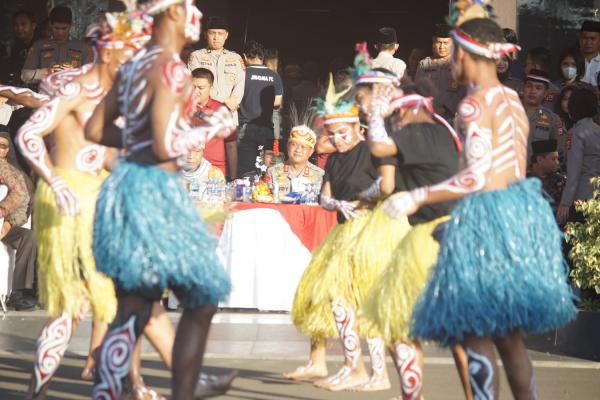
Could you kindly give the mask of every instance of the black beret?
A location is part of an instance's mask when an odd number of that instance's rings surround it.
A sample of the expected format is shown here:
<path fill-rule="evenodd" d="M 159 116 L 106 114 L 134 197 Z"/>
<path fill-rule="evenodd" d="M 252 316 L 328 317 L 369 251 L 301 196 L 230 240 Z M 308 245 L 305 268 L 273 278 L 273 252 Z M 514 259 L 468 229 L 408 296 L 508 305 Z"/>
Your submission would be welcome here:
<path fill-rule="evenodd" d="M 541 155 L 557 151 L 557 141 L 555 140 L 538 140 L 540 141 L 536 141 L 532 142 L 532 146 L 533 154 L 536 155 Z"/>
<path fill-rule="evenodd" d="M 71 9 L 65 6 L 55 6 L 51 11 L 49 15 L 49 20 L 53 22 L 64 23 L 71 24 L 73 19 L 72 13 Z"/>
<path fill-rule="evenodd" d="M 218 16 L 210 16 L 206 24 L 206 29 L 223 29 L 228 31 L 229 27 L 225 18 Z"/>
<path fill-rule="evenodd" d="M 398 42 L 396 30 L 394 28 L 390 27 L 383 27 L 378 30 L 378 34 L 377 43 L 382 44 L 393 44 Z"/>
<path fill-rule="evenodd" d="M 599 21 L 589 20 L 585 20 L 584 22 L 583 20 L 581 27 L 581 31 L 590 32 L 600 32 L 600 23 Z"/>

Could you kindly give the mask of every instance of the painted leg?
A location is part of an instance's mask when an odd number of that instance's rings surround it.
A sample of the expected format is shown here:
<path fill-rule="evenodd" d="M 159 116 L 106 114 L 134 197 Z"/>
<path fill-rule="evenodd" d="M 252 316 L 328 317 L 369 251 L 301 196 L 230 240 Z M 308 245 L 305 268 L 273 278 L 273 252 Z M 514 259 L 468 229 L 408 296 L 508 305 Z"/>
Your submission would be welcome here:
<path fill-rule="evenodd" d="M 92 332 L 90 340 L 90 344 L 89 353 L 85 364 L 81 374 L 81 379 L 85 381 L 94 381 L 94 374 L 95 362 L 94 355 L 97 349 L 101 344 L 104 337 L 108 329 L 108 324 L 94 320 L 92 322 Z"/>
<path fill-rule="evenodd" d="M 32 379 L 26 399 L 44 399 L 47 391 L 49 382 L 54 375 L 68 346 L 73 330 L 76 325 L 70 315 L 63 313 L 60 317 L 49 320 L 44 327 L 37 341 Z"/>
<path fill-rule="evenodd" d="M 311 338 L 309 362 L 303 366 L 298 367 L 295 371 L 282 374 L 284 378 L 297 381 L 303 381 L 327 377 L 328 373 L 326 362 L 326 339 L 317 339 Z"/>
<path fill-rule="evenodd" d="M 513 331 L 504 337 L 495 340 L 496 345 L 503 363 L 514 398 L 518 400 L 537 400 L 535 377 L 532 364 L 527 350 L 523 342 L 521 334 L 517 331 Z"/>
<path fill-rule="evenodd" d="M 381 338 L 376 337 L 374 338 L 368 338 L 367 342 L 369 350 L 372 367 L 372 373 L 369 382 L 353 389 L 355 391 L 376 391 L 389 390 L 391 386 L 388 375 L 386 365 L 386 355 L 384 342 Z"/>
<path fill-rule="evenodd" d="M 333 306 L 333 311 L 337 329 L 339 333 L 343 348 L 344 353 L 345 363 L 338 373 L 326 379 L 315 382 L 316 386 L 332 391 L 340 391 L 366 384 L 369 380 L 362 358 L 360 339 L 356 330 L 356 315 L 353 309 L 335 302 Z"/>
<path fill-rule="evenodd" d="M 474 400 L 494 400 L 498 397 L 499 379 L 495 356 L 494 344 L 491 338 L 470 336 L 465 338 L 464 346 L 466 350 L 471 387 L 473 394 Z"/>
<path fill-rule="evenodd" d="M 151 303 L 138 296 L 130 295 L 124 298 L 119 298 L 119 307 L 115 321 L 111 325 L 97 354 L 97 380 L 92 397 L 96 400 L 119 400 L 123 389 L 123 380 L 128 374 L 135 346 L 150 315 Z"/>
<path fill-rule="evenodd" d="M 452 353 L 455 363 L 456 368 L 465 394 L 466 400 L 473 400 L 473 396 L 470 384 L 469 377 L 468 362 L 466 353 L 463 347 L 458 345 L 452 347 Z"/>
<path fill-rule="evenodd" d="M 423 383 L 423 378 L 422 374 L 423 368 L 423 354 L 419 343 L 416 341 L 412 343 L 399 342 L 394 345 L 391 352 L 394 360 L 395 366 L 399 376 L 402 396 L 401 400 L 417 400 L 422 398 L 421 395 Z"/>

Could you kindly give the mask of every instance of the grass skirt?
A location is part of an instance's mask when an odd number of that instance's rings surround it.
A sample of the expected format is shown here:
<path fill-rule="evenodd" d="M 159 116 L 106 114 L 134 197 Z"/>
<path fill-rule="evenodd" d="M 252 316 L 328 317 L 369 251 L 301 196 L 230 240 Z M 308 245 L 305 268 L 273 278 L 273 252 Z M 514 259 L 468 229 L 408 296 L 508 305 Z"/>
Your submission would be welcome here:
<path fill-rule="evenodd" d="M 184 306 L 189 308 L 215 303 L 226 298 L 230 291 L 231 283 L 216 254 L 216 242 L 205 227 L 201 217 L 184 187 L 180 184 L 178 175 L 154 166 L 133 163 L 122 160 L 104 184 L 98 200 L 94 233 L 94 255 L 102 271 L 113 278 L 118 286 L 130 292 L 150 288 L 177 288 L 186 294 L 186 298 L 180 300 Z"/>
<path fill-rule="evenodd" d="M 115 316 L 117 304 L 114 287 L 111 279 L 96 270 L 92 249 L 92 236 L 95 206 L 98 193 L 106 175 L 94 176 L 73 170 L 55 168 L 56 173 L 65 180 L 71 190 L 80 198 L 81 214 L 73 217 L 62 216 L 58 211 L 53 190 L 42 179 L 38 183 L 34 203 L 33 226 L 38 246 L 37 264 L 39 298 L 51 317 L 59 317 L 64 311 L 73 317 L 78 316 L 87 302 L 91 305 L 95 320 L 109 323 Z"/>
<path fill-rule="evenodd" d="M 338 336 L 332 311 L 331 300 L 327 295 L 328 291 L 324 286 L 323 278 L 330 269 L 336 270 L 340 264 L 350 264 L 350 251 L 356 237 L 368 219 L 366 214 L 344 224 L 338 224 L 330 233 L 326 239 L 313 254 L 312 260 L 302 276 L 296 292 L 292 309 L 292 319 L 297 328 L 311 338 L 312 342 L 318 342 L 326 338 Z M 322 291 L 326 292 L 321 297 L 314 294 Z"/>
<path fill-rule="evenodd" d="M 370 329 L 375 329 L 383 338 L 387 345 L 391 345 L 400 340 L 405 341 L 409 339 L 410 324 L 413 308 L 427 281 L 429 270 L 435 263 L 440 245 L 431 235 L 438 224 L 448 219 L 448 217 L 443 217 L 412 227 L 400 242 L 393 253 L 394 258 L 389 263 L 386 270 L 374 285 L 362 309 L 363 319 Z"/>
<path fill-rule="evenodd" d="M 347 303 L 353 306 L 356 311 L 360 310 L 375 284 L 386 270 L 393 258 L 397 247 L 404 237 L 411 229 L 407 218 L 397 219 L 390 218 L 385 214 L 383 207 L 379 204 L 368 217 L 368 220 L 356 239 L 351 255 L 351 273 L 348 280 L 339 282 L 333 289 L 339 289 L 339 293 L 330 291 L 333 298 L 345 298 Z M 380 336 L 380 332 L 375 325 L 369 323 L 359 314 L 358 322 L 360 337 L 371 337 Z M 341 274 L 342 278 L 349 275 Z"/>
<path fill-rule="evenodd" d="M 541 182 L 537 179 L 527 179 L 498 191 L 480 193 L 468 196 L 455 208 L 445 232 L 437 265 L 432 271 L 431 279 L 415 307 L 412 334 L 417 337 L 436 340 L 445 345 L 463 341 L 465 334 L 472 333 L 478 336 L 502 337 L 512 330 L 521 329 L 526 333 L 544 332 L 562 325 L 573 319 L 576 313 L 572 293 L 567 283 L 567 269 L 562 252 L 562 235 L 557 226 L 549 203 L 541 194 Z"/>

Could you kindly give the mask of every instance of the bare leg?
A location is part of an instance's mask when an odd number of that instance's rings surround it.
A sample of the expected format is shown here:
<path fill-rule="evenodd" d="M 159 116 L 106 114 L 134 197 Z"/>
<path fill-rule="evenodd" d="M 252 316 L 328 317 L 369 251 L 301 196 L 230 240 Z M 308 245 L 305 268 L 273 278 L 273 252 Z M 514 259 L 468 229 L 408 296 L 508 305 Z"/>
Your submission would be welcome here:
<path fill-rule="evenodd" d="M 172 370 L 172 355 L 175 338 L 175 329 L 166 311 L 159 302 L 154 302 L 152 306 L 152 314 L 144 330 L 144 334 L 151 344 L 157 351 L 168 369 Z"/>
<path fill-rule="evenodd" d="M 458 345 L 452 347 L 452 353 L 462 386 L 465 394 L 466 400 L 473 400 L 473 396 L 470 384 L 469 377 L 468 362 L 466 353 L 463 347 Z"/>
<path fill-rule="evenodd" d="M 523 342 L 521 334 L 517 331 L 513 331 L 504 337 L 495 340 L 496 345 L 503 363 L 514 398 L 518 400 L 533 400 L 537 399 L 535 383 L 535 377 L 532 364 L 525 346 Z"/>
<path fill-rule="evenodd" d="M 122 381 L 128 373 L 136 344 L 150 316 L 151 310 L 151 302 L 137 295 L 130 294 L 119 298 L 118 310 L 115 320 L 111 325 L 98 352 L 97 361 L 97 381 L 93 391 L 93 399 L 112 400 L 118 400 L 122 392 Z"/>
<path fill-rule="evenodd" d="M 184 311 L 178 327 L 173 350 L 173 364 L 172 395 L 174 400 L 192 400 L 194 397 L 194 393 L 198 380 L 201 368 L 207 339 L 212 318 L 218 308 L 214 305 L 207 305 L 198 308 L 188 309 Z"/>
<path fill-rule="evenodd" d="M 92 322 L 92 332 L 90 340 L 90 344 L 89 353 L 85 364 L 81 374 L 81 379 L 85 381 L 94 381 L 94 372 L 95 362 L 94 355 L 96 350 L 100 346 L 105 335 L 108 329 L 108 324 L 106 323 L 94 320 Z"/>
<path fill-rule="evenodd" d="M 284 378 L 299 381 L 309 380 L 313 379 L 326 377 L 328 373 L 326 362 L 326 339 L 311 339 L 309 361 L 303 366 L 298 367 L 296 370 L 283 374 Z"/>
<path fill-rule="evenodd" d="M 369 379 L 362 357 L 360 339 L 356 330 L 356 315 L 353 309 L 338 303 L 333 303 L 333 311 L 337 329 L 340 335 L 344 351 L 345 364 L 339 372 L 328 378 L 315 382 L 315 385 L 331 391 L 339 391 L 366 384 Z"/>
<path fill-rule="evenodd" d="M 369 382 L 353 389 L 356 391 L 377 391 L 388 390 L 391 386 L 388 375 L 386 365 L 386 359 L 385 346 L 383 340 L 377 336 L 373 338 L 368 338 L 367 342 L 369 350 L 372 367 L 372 373 Z"/>
<path fill-rule="evenodd" d="M 499 391 L 499 379 L 494 344 L 491 338 L 487 337 L 477 337 L 473 335 L 465 336 L 464 346 L 467 355 L 470 380 L 474 398 L 478 400 L 493 400 L 497 398 Z"/>
<path fill-rule="evenodd" d="M 415 400 L 422 399 L 423 373 L 424 358 L 421 346 L 419 342 L 415 340 L 411 343 L 403 342 L 398 342 L 390 349 L 399 377 L 402 395 L 399 399 L 406 400 Z"/>
<path fill-rule="evenodd" d="M 62 358 L 67 348 L 73 332 L 76 328 L 78 321 L 73 319 L 67 313 L 63 313 L 60 317 L 49 319 L 43 329 L 37 341 L 34 364 L 34 369 L 31 380 L 26 399 L 45 399 L 50 380 L 54 375 L 60 364 Z"/>

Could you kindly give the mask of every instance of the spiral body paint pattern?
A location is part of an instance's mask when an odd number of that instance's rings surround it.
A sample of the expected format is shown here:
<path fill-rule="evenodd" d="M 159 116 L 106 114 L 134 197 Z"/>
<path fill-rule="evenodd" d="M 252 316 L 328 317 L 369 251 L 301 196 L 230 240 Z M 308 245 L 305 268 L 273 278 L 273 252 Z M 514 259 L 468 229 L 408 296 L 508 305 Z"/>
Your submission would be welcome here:
<path fill-rule="evenodd" d="M 37 346 L 34 365 L 34 393 L 37 397 L 45 384 L 50 380 L 58 368 L 61 360 L 68 346 L 72 332 L 72 322 L 71 318 L 68 314 L 64 313 L 44 328 L 40 336 L 37 341 Z"/>
<path fill-rule="evenodd" d="M 48 182 L 52 177 L 51 169 L 46 164 L 45 159 L 47 152 L 43 139 L 40 133 L 48 129 L 52 124 L 55 119 L 56 115 L 61 99 L 57 97 L 35 111 L 25 124 L 22 126 L 17 134 L 17 144 L 23 155 L 33 164 L 40 169 L 42 175 Z"/>
<path fill-rule="evenodd" d="M 162 65 L 161 69 L 163 81 L 168 88 L 173 92 L 177 94 L 181 94 L 191 76 L 188 69 L 182 61 L 177 58 L 163 65 Z"/>
<path fill-rule="evenodd" d="M 90 145 L 81 149 L 77 154 L 76 159 L 76 163 L 77 169 L 84 172 L 94 173 L 103 167 L 104 159 L 106 153 L 106 149 L 104 146 L 96 145 Z"/>
<path fill-rule="evenodd" d="M 93 400 L 118 400 L 122 392 L 122 380 L 128 373 L 135 344 L 137 340 L 134 327 L 136 316 L 131 316 L 124 324 L 109 331 L 105 338 L 100 351 L 98 368 L 97 372 L 99 377 L 92 396 Z"/>
<path fill-rule="evenodd" d="M 493 366 L 488 358 L 468 348 L 466 350 L 468 361 L 468 367 L 470 378 L 471 386 L 473 393 L 474 399 L 479 400 L 494 400 L 494 394 L 492 384 L 493 384 L 494 372 Z"/>
<path fill-rule="evenodd" d="M 380 377 L 384 375 L 385 371 L 385 348 L 383 340 L 378 337 L 373 338 L 368 338 L 367 342 L 370 354 L 373 375 Z"/>
<path fill-rule="evenodd" d="M 396 360 L 396 367 L 400 376 L 400 380 L 403 400 L 418 400 L 422 388 L 422 372 L 418 362 L 416 349 L 415 346 L 404 343 L 400 343 L 395 346 Z"/>
<path fill-rule="evenodd" d="M 333 310 L 334 318 L 338 332 L 342 341 L 345 360 L 350 363 L 351 368 L 356 368 L 361 352 L 360 339 L 355 329 L 356 316 L 353 309 L 339 304 L 333 304 Z"/>

